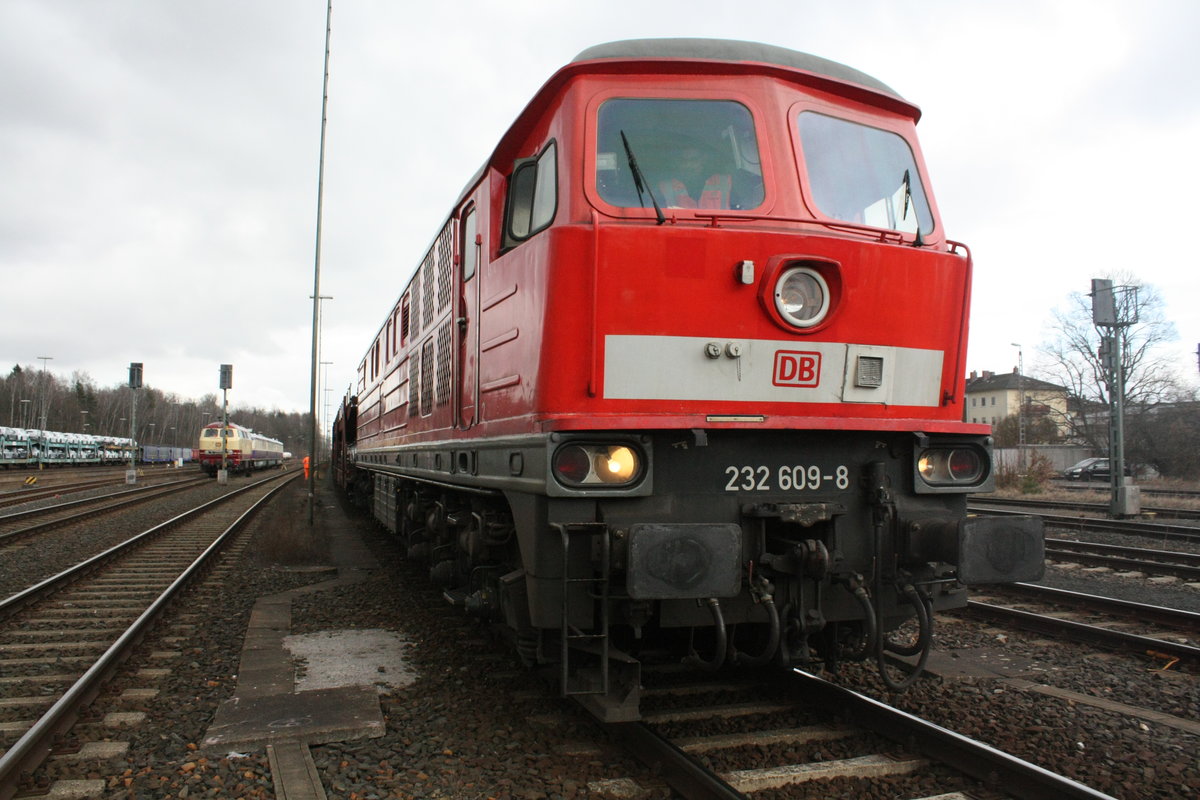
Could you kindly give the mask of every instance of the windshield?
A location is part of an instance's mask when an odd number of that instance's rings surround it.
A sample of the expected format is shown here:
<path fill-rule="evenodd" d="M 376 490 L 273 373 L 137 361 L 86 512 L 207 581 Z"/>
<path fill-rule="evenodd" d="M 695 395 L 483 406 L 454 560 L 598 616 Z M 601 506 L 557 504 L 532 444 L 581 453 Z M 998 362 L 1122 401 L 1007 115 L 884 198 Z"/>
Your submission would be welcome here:
<path fill-rule="evenodd" d="M 764 199 L 762 171 L 753 119 L 748 109 L 738 102 L 725 100 L 621 99 L 606 100 L 598 112 L 596 171 L 597 189 L 602 200 L 619 207 L 653 208 L 748 209 L 761 205 Z"/>
<path fill-rule="evenodd" d="M 819 210 L 832 219 L 903 232 L 929 234 L 933 227 L 932 217 L 911 149 L 903 138 L 894 133 L 817 113 L 805 111 L 799 114 L 798 125 L 810 190 Z"/>

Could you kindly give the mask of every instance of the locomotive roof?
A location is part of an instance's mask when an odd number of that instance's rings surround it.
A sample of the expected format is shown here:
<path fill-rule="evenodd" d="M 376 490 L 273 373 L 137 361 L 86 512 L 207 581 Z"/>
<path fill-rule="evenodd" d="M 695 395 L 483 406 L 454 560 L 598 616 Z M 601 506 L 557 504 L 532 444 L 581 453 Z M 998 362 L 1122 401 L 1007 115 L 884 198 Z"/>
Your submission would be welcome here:
<path fill-rule="evenodd" d="M 828 59 L 778 46 L 746 41 L 699 38 L 667 38 L 663 39 L 632 39 L 601 44 L 586 49 L 577 55 L 572 62 L 606 59 L 695 59 L 732 62 L 749 62 L 773 64 L 829 77 L 839 81 L 855 84 L 903 100 L 900 95 L 884 83 L 858 70 Z"/>
<path fill-rule="evenodd" d="M 587 71 L 586 62 L 609 61 L 702 61 L 747 64 L 763 64 L 803 72 L 828 82 L 856 87 L 862 95 L 883 99 L 886 104 L 911 116 L 915 123 L 920 117 L 920 110 L 884 83 L 856 69 L 828 59 L 778 46 L 746 41 L 702 38 L 656 38 L 623 40 L 593 46 L 584 50 L 548 80 L 520 114 L 508 133 L 512 132 L 533 109 L 537 108 L 539 99 L 559 85 L 576 71 Z M 480 179 L 504 144 L 507 133 L 490 157 L 470 179 L 456 200 L 456 207 Z"/>
<path fill-rule="evenodd" d="M 551 77 L 525 107 L 485 162 L 467 182 L 454 202 L 457 208 L 490 167 L 505 145 L 505 141 L 527 116 L 536 111 L 541 100 L 574 73 L 587 70 L 586 62 L 610 61 L 701 61 L 746 64 L 763 64 L 807 73 L 822 81 L 851 87 L 865 99 L 871 98 L 910 116 L 915 124 L 921 116 L 919 108 L 882 82 L 856 69 L 828 59 L 778 46 L 746 41 L 703 38 L 653 38 L 622 40 L 593 46 L 584 50 Z"/>

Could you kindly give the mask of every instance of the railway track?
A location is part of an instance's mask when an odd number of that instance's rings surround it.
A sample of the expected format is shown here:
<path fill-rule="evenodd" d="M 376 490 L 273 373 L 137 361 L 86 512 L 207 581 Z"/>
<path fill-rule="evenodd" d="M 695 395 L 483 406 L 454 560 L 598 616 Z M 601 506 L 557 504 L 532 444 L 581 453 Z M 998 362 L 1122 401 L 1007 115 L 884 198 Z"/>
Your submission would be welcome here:
<path fill-rule="evenodd" d="M 103 470 L 98 476 L 97 471 L 93 470 L 77 476 L 53 475 L 48 480 L 29 485 L 25 485 L 10 481 L 0 491 L 0 509 L 22 504 L 36 500 L 107 486 L 125 486 L 125 470 Z M 154 470 L 139 471 L 139 482 L 158 483 L 180 477 L 187 477 L 200 474 L 197 468 L 191 467 L 182 469 Z"/>
<path fill-rule="evenodd" d="M 0 494 L 0 508 L 5 508 L 58 495 L 89 490 L 93 488 L 120 484 L 124 484 L 124 479 L 103 478 L 92 480 L 72 482 L 40 487 L 6 491 Z"/>
<path fill-rule="evenodd" d="M 126 508 L 209 483 L 206 477 L 194 477 L 169 482 L 123 489 L 99 496 L 69 500 L 40 508 L 11 512 L 0 516 L 0 547 L 13 544 L 29 536 L 74 523 L 99 515 Z"/>
<path fill-rule="evenodd" d="M 731 691 L 731 684 L 661 686 L 647 691 L 646 699 L 669 698 L 665 707 L 645 714 L 643 722 L 620 724 L 618 734 L 637 756 L 688 800 L 730 800 L 768 789 L 786 793 L 812 780 L 850 779 L 853 797 L 871 791 L 895 798 L 966 797 L 955 792 L 984 788 L 993 796 L 1039 800 L 1051 798 L 1109 798 L 1102 793 L 995 749 L 797 669 L 782 680 L 742 686 L 756 695 L 766 683 L 781 688 L 777 697 L 721 703 L 716 698 Z M 819 759 L 801 759 L 797 755 L 818 752 Z"/>
<path fill-rule="evenodd" d="M 1108 515 L 1110 506 L 1106 503 L 1076 502 L 1040 500 L 1033 501 L 1011 498 L 977 496 L 971 502 L 992 507 L 1017 507 L 1029 510 L 1046 509 L 1057 511 L 1075 511 L 1093 514 Z M 1200 520 L 1200 510 L 1165 507 L 1157 507 L 1143 506 L 1142 513 L 1153 514 L 1160 518 L 1177 519 Z"/>
<path fill-rule="evenodd" d="M 1054 489 L 1072 492 L 1103 492 L 1108 491 L 1110 485 L 1106 482 L 1082 482 L 1063 480 L 1058 480 L 1053 482 Z M 1143 486 L 1139 488 L 1143 496 L 1172 497 L 1190 499 L 1200 499 L 1200 491 L 1180 489 L 1164 489 Z"/>
<path fill-rule="evenodd" d="M 297 474 L 264 479 L 235 490 L 133 536 L 121 544 L 0 601 L 0 738 L 0 798 L 6 800 L 18 790 L 18 776 L 35 768 L 47 756 L 56 738 L 68 730 L 164 609 L 198 576 L 260 506 Z"/>
<path fill-rule="evenodd" d="M 116 463 L 95 464 L 83 466 L 48 466 L 39 470 L 35 464 L 31 467 L 7 466 L 0 465 L 0 491 L 5 491 L 23 486 L 29 478 L 35 478 L 38 485 L 47 485 L 52 482 L 59 481 L 89 480 L 100 475 L 114 476 L 118 480 L 124 480 L 125 471 L 129 468 L 129 462 L 126 460 Z M 180 469 L 172 464 L 141 462 L 136 465 L 139 473 L 147 476 L 185 471 L 193 471 L 199 468 L 194 464 L 189 464 Z"/>
<path fill-rule="evenodd" d="M 1200 613 L 1030 584 L 1021 583 L 1007 587 L 991 587 L 987 593 L 977 593 L 967 606 L 967 613 L 1040 634 L 1133 652 L 1151 652 L 1200 664 Z"/>
<path fill-rule="evenodd" d="M 987 513 L 993 515 L 1024 515 L 1035 513 L 1045 521 L 1047 527 L 1051 527 L 1082 532 L 1095 531 L 1153 538 L 1200 543 L 1200 526 L 1128 520 L 1117 520 L 1078 516 L 1043 514 L 1029 510 L 1030 506 L 1025 506 L 1025 510 L 1007 510 L 990 506 L 990 501 L 976 501 L 967 506 L 970 513 Z"/>
<path fill-rule="evenodd" d="M 1173 576 L 1188 581 L 1200 581 L 1200 554 L 1168 550 L 1129 547 L 1064 539 L 1046 539 L 1046 556 L 1055 560 L 1151 574 Z"/>

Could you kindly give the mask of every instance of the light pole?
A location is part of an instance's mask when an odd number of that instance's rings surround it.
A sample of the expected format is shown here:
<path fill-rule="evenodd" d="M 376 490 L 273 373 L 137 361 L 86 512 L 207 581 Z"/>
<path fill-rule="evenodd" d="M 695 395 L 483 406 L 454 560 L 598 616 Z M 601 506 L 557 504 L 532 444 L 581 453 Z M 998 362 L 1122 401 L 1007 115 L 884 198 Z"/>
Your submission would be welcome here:
<path fill-rule="evenodd" d="M 48 408 L 49 401 L 48 394 L 48 388 L 46 385 L 47 376 L 46 369 L 46 362 L 54 357 L 44 356 L 37 357 L 43 364 L 41 378 L 40 427 L 43 431 L 46 429 Z"/>
<path fill-rule="evenodd" d="M 314 305 L 312 363 L 310 382 L 310 417 L 311 425 L 309 447 L 309 453 L 311 461 L 311 470 L 306 480 L 309 484 L 308 493 L 311 526 L 314 521 L 315 493 L 315 480 L 319 456 L 318 451 L 319 432 L 318 407 L 319 383 L 318 379 L 319 347 L 321 324 L 322 300 L 333 299 L 332 296 L 325 296 L 315 292 L 313 297 Z M 319 252 L 315 271 L 317 275 L 316 281 L 319 285 Z"/>
<path fill-rule="evenodd" d="M 1025 405 L 1023 369 L 1023 349 L 1021 343 L 1011 343 L 1011 346 L 1018 348 L 1018 369 L 1017 373 L 1018 385 L 1018 451 L 1019 473 L 1024 474 L 1026 466 L 1025 459 L 1026 435 Z"/>
<path fill-rule="evenodd" d="M 310 458 L 316 459 L 317 419 L 317 379 L 319 335 L 320 293 L 320 273 L 324 169 L 326 141 L 331 27 L 332 0 L 327 0 L 327 5 L 320 136 L 314 258 L 312 340 L 312 351 L 310 381 L 310 418 L 311 426 L 309 448 Z M 314 526 L 315 510 L 315 480 L 316 464 L 314 460 L 308 481 L 309 527 Z"/>
<path fill-rule="evenodd" d="M 329 361 L 320 361 L 319 364 L 325 368 L 320 383 L 320 387 L 318 395 L 320 402 L 320 413 L 319 417 L 320 423 L 318 429 L 318 441 L 323 440 L 328 422 L 328 412 L 325 394 L 328 390 L 328 367 L 335 362 Z"/>

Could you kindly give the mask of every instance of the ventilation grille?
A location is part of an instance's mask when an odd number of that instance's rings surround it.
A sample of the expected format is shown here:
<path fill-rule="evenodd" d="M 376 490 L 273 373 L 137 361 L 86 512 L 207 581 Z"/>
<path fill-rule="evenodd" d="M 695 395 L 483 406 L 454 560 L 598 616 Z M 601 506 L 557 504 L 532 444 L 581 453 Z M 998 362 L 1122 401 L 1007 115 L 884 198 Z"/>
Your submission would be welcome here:
<path fill-rule="evenodd" d="M 438 353 L 437 368 L 437 384 L 436 391 L 437 405 L 441 407 L 448 404 L 451 392 L 451 381 L 452 361 L 451 344 L 452 340 L 451 331 L 451 323 L 448 318 L 439 327 L 437 337 L 437 349 Z"/>
<path fill-rule="evenodd" d="M 419 333 L 422 327 L 421 322 L 421 300 L 420 287 L 421 271 L 419 268 L 411 284 L 411 332 L 414 337 Z"/>
<path fill-rule="evenodd" d="M 421 360 L 420 408 L 422 416 L 427 416 L 433 413 L 434 381 L 434 340 L 431 336 L 422 345 Z"/>
<path fill-rule="evenodd" d="M 872 388 L 881 387 L 883 380 L 883 358 L 875 356 L 864 356 L 860 355 L 857 359 L 857 371 L 856 386 L 866 388 Z"/>
<path fill-rule="evenodd" d="M 437 295 L 438 311 L 442 312 L 449 308 L 451 297 L 452 263 L 452 226 L 449 221 L 440 234 L 436 244 L 437 262 Z"/>
<path fill-rule="evenodd" d="M 420 384 L 419 380 L 420 372 L 420 368 L 419 359 L 414 355 L 409 358 L 408 414 L 410 418 L 418 416 L 419 411 L 417 401 L 419 394 Z"/>
<path fill-rule="evenodd" d="M 434 305 L 434 292 L 435 266 L 433 262 L 433 251 L 431 250 L 422 265 L 422 324 L 423 329 L 427 328 L 432 324 L 435 310 Z"/>

